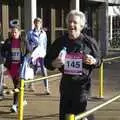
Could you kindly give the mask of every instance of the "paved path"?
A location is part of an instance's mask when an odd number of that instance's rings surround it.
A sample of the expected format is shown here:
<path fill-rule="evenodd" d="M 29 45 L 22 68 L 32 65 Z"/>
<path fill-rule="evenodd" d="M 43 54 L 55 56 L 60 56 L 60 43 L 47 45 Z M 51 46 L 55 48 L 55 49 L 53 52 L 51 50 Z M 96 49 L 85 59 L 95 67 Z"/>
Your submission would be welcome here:
<path fill-rule="evenodd" d="M 35 92 L 25 91 L 25 99 L 27 100 L 28 104 L 28 105 L 24 107 L 24 120 L 58 120 L 59 102 L 59 78 L 55 78 L 57 79 L 50 79 L 49 86 L 50 84 L 51 94 L 52 95 L 46 96 L 43 93 L 43 82 L 38 82 L 34 84 L 35 86 L 36 91 Z M 105 68 L 104 73 L 105 77 L 104 86 L 104 99 L 102 100 L 98 100 L 94 99 L 88 102 L 88 109 L 92 108 L 95 106 L 104 102 L 113 96 L 119 93 L 120 87 L 120 71 L 119 73 L 120 67 L 120 63 L 117 61 L 114 62 L 105 64 L 104 66 Z M 119 102 L 119 100 L 116 100 L 118 101 L 110 105 L 105 107 L 102 109 L 94 113 L 95 117 L 94 115 L 95 120 L 120 120 L 120 110 L 118 106 Z M 2 101 L 0 101 L 0 120 L 17 120 L 17 114 L 15 113 L 10 113 L 10 111 L 9 110 L 12 103 L 12 95 L 5 95 L 5 99 Z M 91 92 L 92 90 L 92 96 L 98 96 L 98 86 L 99 82 L 98 77 L 98 72 L 94 71 L 92 77 L 93 75 L 92 87 Z M 11 87 L 12 89 L 12 84 L 8 77 L 6 75 L 6 82 L 10 89 Z"/>

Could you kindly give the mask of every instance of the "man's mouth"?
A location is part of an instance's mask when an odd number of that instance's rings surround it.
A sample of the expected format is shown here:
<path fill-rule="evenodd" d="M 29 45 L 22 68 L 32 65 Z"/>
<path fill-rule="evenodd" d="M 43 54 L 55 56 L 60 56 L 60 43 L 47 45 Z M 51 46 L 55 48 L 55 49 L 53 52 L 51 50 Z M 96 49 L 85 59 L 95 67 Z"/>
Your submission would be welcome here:
<path fill-rule="evenodd" d="M 70 31 L 76 30 L 74 28 L 70 28 Z"/>

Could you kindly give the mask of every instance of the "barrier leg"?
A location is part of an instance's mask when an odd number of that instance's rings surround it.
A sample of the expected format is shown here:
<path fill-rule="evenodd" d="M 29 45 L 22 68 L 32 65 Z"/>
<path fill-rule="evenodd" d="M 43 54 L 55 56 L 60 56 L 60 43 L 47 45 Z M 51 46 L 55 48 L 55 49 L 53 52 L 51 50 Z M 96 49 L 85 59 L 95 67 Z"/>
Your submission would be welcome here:
<path fill-rule="evenodd" d="M 19 95 L 18 108 L 18 120 L 23 120 L 23 110 L 24 96 L 24 79 L 21 79 L 20 90 Z"/>
<path fill-rule="evenodd" d="M 68 114 L 67 113 L 66 118 L 65 120 L 75 120 L 75 115 L 73 114 Z"/>
<path fill-rule="evenodd" d="M 102 61 L 101 67 L 99 69 L 99 83 L 100 81 L 99 90 L 99 98 L 103 98 L 103 92 L 104 94 L 103 89 L 103 83 L 104 85 L 103 80 L 103 63 Z"/>

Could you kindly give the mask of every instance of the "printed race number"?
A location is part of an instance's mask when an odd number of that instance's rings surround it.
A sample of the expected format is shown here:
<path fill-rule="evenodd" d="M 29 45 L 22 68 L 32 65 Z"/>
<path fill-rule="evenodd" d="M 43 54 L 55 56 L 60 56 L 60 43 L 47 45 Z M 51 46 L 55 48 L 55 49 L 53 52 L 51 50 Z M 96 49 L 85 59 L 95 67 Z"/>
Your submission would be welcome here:
<path fill-rule="evenodd" d="M 80 68 L 80 61 L 67 61 L 66 63 L 68 67 L 69 69 L 69 67 L 76 68 Z"/>
<path fill-rule="evenodd" d="M 69 54 L 67 55 L 66 55 L 64 68 L 64 72 L 65 74 L 76 75 L 81 75 L 82 73 L 82 66 L 83 60 L 80 53 L 80 55 L 76 54 L 78 55 L 74 54 Z"/>

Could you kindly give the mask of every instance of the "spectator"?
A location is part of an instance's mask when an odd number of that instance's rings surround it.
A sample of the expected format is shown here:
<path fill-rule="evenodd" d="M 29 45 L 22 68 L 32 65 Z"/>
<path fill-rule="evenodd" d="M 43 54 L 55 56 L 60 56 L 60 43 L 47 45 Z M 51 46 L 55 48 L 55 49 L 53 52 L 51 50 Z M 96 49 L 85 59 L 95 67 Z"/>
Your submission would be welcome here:
<path fill-rule="evenodd" d="M 44 56 L 46 55 L 47 45 L 47 37 L 46 33 L 42 27 L 42 19 L 40 18 L 35 18 L 34 21 L 34 29 L 30 30 L 27 35 L 27 47 L 28 51 L 31 56 L 34 69 L 35 75 L 36 75 L 37 70 L 40 69 L 41 69 L 41 72 L 43 76 L 47 76 L 47 70 L 44 65 Z M 44 82 L 45 90 L 45 94 L 47 95 L 51 94 L 50 93 L 48 85 L 48 79 L 45 79 Z"/>
<path fill-rule="evenodd" d="M 8 70 L 8 71 L 10 74 L 13 81 L 14 89 L 19 88 L 20 82 L 19 76 L 21 63 L 22 63 L 23 57 L 25 55 L 26 51 L 25 42 L 22 38 L 20 34 L 20 30 L 19 26 L 15 25 L 13 26 L 12 26 L 10 34 L 10 36 L 7 40 L 6 38 L 4 45 L 3 43 L 2 51 L 2 55 L 5 59 L 5 63 L 4 65 Z M 13 104 L 10 110 L 12 111 L 10 112 L 17 112 L 18 97 L 18 93 L 14 93 L 13 98 Z"/>
<path fill-rule="evenodd" d="M 100 64 L 100 56 L 98 46 L 93 38 L 90 37 L 81 33 L 81 32 L 84 27 L 86 21 L 84 13 L 80 11 L 75 10 L 71 10 L 68 14 L 66 20 L 67 25 L 68 29 L 68 33 L 67 33 L 56 40 L 55 41 L 51 46 L 51 47 L 48 51 L 45 58 L 45 65 L 48 69 L 53 70 L 57 68 L 62 72 L 62 76 L 60 84 L 60 116 L 59 120 L 65 120 L 65 115 L 70 113 L 76 115 L 86 111 L 87 101 L 87 96 L 88 92 L 87 85 L 89 82 L 89 80 L 92 69 L 98 67 Z M 63 48 L 67 50 L 64 53 L 64 55 L 60 52 Z M 87 120 L 87 118 L 83 118 L 82 120 Z"/>
<path fill-rule="evenodd" d="M 4 41 L 3 38 L 2 28 L 1 21 L 0 24 L 0 42 L 3 41 Z"/>
<path fill-rule="evenodd" d="M 1 55 L 1 51 L 0 53 L 0 99 L 1 101 L 4 97 L 3 92 L 4 81 L 3 72 L 4 71 L 3 64 L 3 59 Z M 3 37 L 2 30 L 1 21 L 0 23 L 0 52 L 1 50 L 3 40 L 4 42 Z"/>

